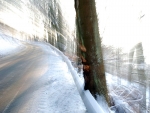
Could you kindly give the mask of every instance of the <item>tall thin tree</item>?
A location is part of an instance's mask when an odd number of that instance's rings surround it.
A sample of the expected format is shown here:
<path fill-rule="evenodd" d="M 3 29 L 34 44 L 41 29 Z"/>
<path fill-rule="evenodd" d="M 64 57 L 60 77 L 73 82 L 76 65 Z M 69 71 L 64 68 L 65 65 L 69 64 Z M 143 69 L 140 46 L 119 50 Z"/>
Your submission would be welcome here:
<path fill-rule="evenodd" d="M 79 39 L 81 44 L 86 48 L 84 52 L 81 52 L 84 57 L 86 61 L 86 64 L 88 64 L 90 68 L 89 79 L 89 86 L 88 88 L 94 97 L 97 93 L 98 94 L 105 97 L 105 98 L 108 103 L 109 106 L 110 104 L 110 103 L 107 89 L 105 73 L 103 61 L 101 45 L 101 41 L 99 33 L 98 22 L 96 10 L 95 0 L 75 0 L 76 18 L 76 22 L 79 35 L 77 35 L 81 38 Z"/>

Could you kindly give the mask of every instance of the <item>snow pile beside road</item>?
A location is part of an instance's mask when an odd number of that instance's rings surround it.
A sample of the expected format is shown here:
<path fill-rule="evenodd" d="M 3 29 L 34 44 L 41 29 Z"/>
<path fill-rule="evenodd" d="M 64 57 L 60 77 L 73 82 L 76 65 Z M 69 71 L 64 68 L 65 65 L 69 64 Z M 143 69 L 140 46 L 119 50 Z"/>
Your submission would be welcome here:
<path fill-rule="evenodd" d="M 138 86 L 131 85 L 130 86 L 126 80 L 118 78 L 117 76 L 114 76 L 108 73 L 105 73 L 106 75 L 107 82 L 109 90 L 109 94 L 111 98 L 111 100 L 112 106 L 110 107 L 111 111 L 111 113 L 139 113 L 139 112 L 142 108 L 139 107 L 142 102 L 143 98 L 142 92 L 138 89 Z M 122 84 L 117 84 L 117 80 L 120 79 L 120 83 Z M 143 113 L 147 112 L 145 111 L 141 112 Z"/>
<path fill-rule="evenodd" d="M 47 72 L 33 85 L 36 87 L 36 92 L 34 92 L 32 98 L 31 96 L 30 101 L 32 102 L 25 102 L 28 104 L 26 105 L 28 109 L 32 107 L 32 109 L 28 111 L 27 109 L 23 109 L 25 110 L 21 113 L 38 113 L 36 112 L 45 113 L 85 113 L 87 112 L 85 107 L 79 94 L 77 89 L 70 72 L 66 63 L 60 54 L 57 52 L 55 47 L 52 48 L 48 43 L 46 46 L 46 43 L 44 44 L 40 42 L 32 42 L 32 44 L 39 46 L 42 48 L 42 51 L 45 51 L 46 55 L 42 54 L 47 57 L 49 58 L 43 59 L 43 63 L 45 64 L 47 63 L 49 68 L 48 68 Z M 24 99 L 28 101 L 29 99 Z"/>
<path fill-rule="evenodd" d="M 83 87 L 84 87 L 84 83 L 81 78 L 76 71 L 72 65 L 69 59 L 60 51 L 56 48 L 49 44 L 45 43 L 46 44 L 52 48 L 50 49 L 52 49 L 61 56 L 64 61 L 67 65 L 70 72 L 73 78 L 79 93 L 84 103 L 84 105 L 85 105 L 88 112 L 89 113 L 106 113 L 105 111 L 107 110 L 104 108 L 101 107 L 103 106 L 99 106 L 99 105 L 95 99 L 94 98 L 89 91 L 90 90 L 86 90 L 86 92 Z M 103 103 L 102 101 L 101 103 Z"/>
<path fill-rule="evenodd" d="M 0 57 L 2 57 L 11 53 L 19 49 L 20 49 L 21 45 L 22 45 L 19 40 L 16 39 L 12 37 L 5 35 L 1 33 L 0 34 Z"/>

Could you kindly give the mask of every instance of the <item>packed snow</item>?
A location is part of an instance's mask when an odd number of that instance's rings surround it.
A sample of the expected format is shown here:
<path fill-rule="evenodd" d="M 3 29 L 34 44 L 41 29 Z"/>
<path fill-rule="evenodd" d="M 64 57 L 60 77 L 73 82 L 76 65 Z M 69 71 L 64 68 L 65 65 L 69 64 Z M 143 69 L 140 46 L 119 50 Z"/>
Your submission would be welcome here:
<path fill-rule="evenodd" d="M 140 109 L 139 105 L 142 101 L 143 97 L 142 92 L 139 90 L 138 85 L 134 84 L 130 85 L 126 80 L 116 77 L 118 76 L 114 76 L 108 73 L 105 73 L 106 75 L 107 82 L 109 90 L 109 94 L 111 98 L 112 106 L 110 107 L 111 113 L 139 113 L 139 112 L 142 113 L 146 113 L 145 109 L 144 111 L 143 109 L 142 112 L 141 111 L 141 107 Z M 119 82 L 122 84 L 118 84 L 118 80 L 119 79 Z"/>
<path fill-rule="evenodd" d="M 16 51 L 21 50 L 22 47 L 23 49 L 23 45 L 20 43 L 21 42 L 16 39 L 14 39 L 14 38 L 1 33 L 0 31 L 0 57 L 6 56 L 7 54 L 11 54 L 12 52 L 16 52 Z"/>

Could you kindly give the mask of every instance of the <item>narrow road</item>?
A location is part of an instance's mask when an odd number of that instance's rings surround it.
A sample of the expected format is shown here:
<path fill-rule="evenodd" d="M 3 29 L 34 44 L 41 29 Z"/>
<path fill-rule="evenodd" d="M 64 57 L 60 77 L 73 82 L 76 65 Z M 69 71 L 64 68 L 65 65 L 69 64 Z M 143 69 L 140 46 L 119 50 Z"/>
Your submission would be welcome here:
<path fill-rule="evenodd" d="M 46 62 L 47 58 L 46 55 L 47 53 L 43 51 L 40 47 L 31 45 L 28 44 L 24 50 L 20 52 L 14 54 L 10 56 L 5 57 L 1 59 L 0 60 L 0 113 L 5 113 L 11 107 L 11 103 L 15 101 L 14 100 L 18 98 L 29 91 L 28 89 L 45 73 L 46 73 L 48 67 L 48 63 Z M 19 104 L 21 104 L 20 102 Z"/>
<path fill-rule="evenodd" d="M 26 48 L 21 51 L 8 56 L 4 57 L 0 59 L 0 113 L 86 113 L 86 109 L 80 96 L 67 65 L 59 54 L 48 45 L 41 43 L 34 43 L 34 45 L 26 44 Z"/>

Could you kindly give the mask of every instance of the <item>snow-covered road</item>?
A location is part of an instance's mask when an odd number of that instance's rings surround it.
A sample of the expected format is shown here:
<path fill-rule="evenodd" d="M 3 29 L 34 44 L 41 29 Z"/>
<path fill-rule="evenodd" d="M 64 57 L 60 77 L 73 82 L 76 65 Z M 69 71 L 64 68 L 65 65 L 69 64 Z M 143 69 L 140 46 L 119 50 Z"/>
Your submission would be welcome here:
<path fill-rule="evenodd" d="M 86 109 L 78 92 L 72 77 L 65 62 L 63 60 L 61 56 L 54 50 L 49 46 L 41 43 L 32 44 L 25 44 L 26 48 L 22 49 L 22 51 L 15 53 L 11 54 L 11 56 L 4 57 L 0 58 L 0 112 L 5 113 L 85 113 Z"/>

